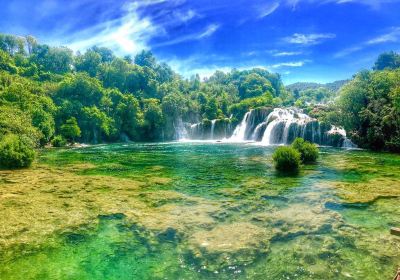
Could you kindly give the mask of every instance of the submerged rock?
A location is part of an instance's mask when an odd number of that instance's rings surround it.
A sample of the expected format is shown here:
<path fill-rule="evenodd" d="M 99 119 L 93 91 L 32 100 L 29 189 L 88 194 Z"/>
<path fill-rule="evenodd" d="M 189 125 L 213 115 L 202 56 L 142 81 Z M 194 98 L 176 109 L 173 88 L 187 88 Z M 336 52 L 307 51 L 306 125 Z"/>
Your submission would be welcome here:
<path fill-rule="evenodd" d="M 211 271 L 219 270 L 231 266 L 240 266 L 248 264 L 252 262 L 261 254 L 267 253 L 272 234 L 266 229 L 247 222 L 240 222 L 236 223 L 218 225 L 210 230 L 201 230 L 194 233 L 188 238 L 189 247 L 193 255 L 201 265 Z"/>

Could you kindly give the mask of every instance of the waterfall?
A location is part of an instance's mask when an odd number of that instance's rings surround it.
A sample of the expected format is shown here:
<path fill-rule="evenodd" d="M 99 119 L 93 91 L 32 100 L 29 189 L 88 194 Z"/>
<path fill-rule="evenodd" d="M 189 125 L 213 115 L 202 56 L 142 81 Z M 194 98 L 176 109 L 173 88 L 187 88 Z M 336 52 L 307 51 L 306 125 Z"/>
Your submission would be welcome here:
<path fill-rule="evenodd" d="M 242 121 L 235 129 L 230 139 L 232 141 L 244 141 L 245 139 L 245 135 L 247 127 L 247 123 L 249 116 L 251 113 L 251 111 L 250 111 L 246 113 Z"/>
<path fill-rule="evenodd" d="M 198 140 L 221 140 L 234 142 L 249 141 L 253 141 L 260 142 L 264 145 L 290 144 L 298 137 L 317 144 L 322 145 L 347 148 L 352 148 L 357 147 L 346 137 L 346 133 L 343 129 L 324 123 L 320 123 L 315 119 L 303 113 L 303 111 L 297 108 L 270 108 L 264 107 L 251 110 L 245 114 L 240 123 L 234 129 L 231 124 L 231 118 L 227 119 L 205 120 L 199 123 L 187 126 L 189 139 Z M 186 132 L 182 132 L 178 134 L 183 134 Z"/>
<path fill-rule="evenodd" d="M 215 119 L 216 120 L 212 120 L 211 123 L 211 128 L 210 139 L 213 140 L 214 138 L 214 133 L 215 125 L 217 120 Z"/>
<path fill-rule="evenodd" d="M 294 108 L 290 109 L 275 108 L 270 114 L 266 120 L 267 126 L 262 139 L 262 143 L 266 145 L 277 144 L 290 144 L 296 137 L 300 137 L 305 138 L 306 134 L 307 123 L 313 120 L 308 115 L 304 114 L 299 110 Z M 313 131 L 312 133 L 311 142 L 315 139 Z"/>
<path fill-rule="evenodd" d="M 182 119 L 178 118 L 177 120 L 173 122 L 173 126 L 175 131 L 175 139 L 179 140 L 186 139 L 188 135 L 187 131 L 183 122 Z"/>
<path fill-rule="evenodd" d="M 199 123 L 193 124 L 187 126 L 188 135 L 189 139 L 194 140 L 219 140 L 226 139 L 232 135 L 232 130 L 231 119 L 226 118 L 224 119 L 215 119 L 211 121 L 205 120 Z"/>
<path fill-rule="evenodd" d="M 350 139 L 346 137 L 343 142 L 342 147 L 342 148 L 349 149 L 353 149 L 357 148 L 357 144 L 356 146 Z"/>
<path fill-rule="evenodd" d="M 348 149 L 353 149 L 357 148 L 357 145 L 352 142 L 348 137 L 347 139 L 347 134 L 345 130 L 343 128 L 339 128 L 335 126 L 332 126 L 331 130 L 328 131 L 328 134 L 333 135 L 341 135 L 343 139 L 343 140 L 340 146 L 343 148 Z"/>

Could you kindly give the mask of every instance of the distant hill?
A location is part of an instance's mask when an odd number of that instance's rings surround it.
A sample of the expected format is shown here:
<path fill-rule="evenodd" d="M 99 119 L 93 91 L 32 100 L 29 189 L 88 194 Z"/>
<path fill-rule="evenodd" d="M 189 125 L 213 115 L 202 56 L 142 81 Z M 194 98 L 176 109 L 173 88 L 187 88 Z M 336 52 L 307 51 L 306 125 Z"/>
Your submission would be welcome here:
<path fill-rule="evenodd" d="M 319 83 L 305 82 L 300 82 L 292 84 L 286 86 L 286 89 L 293 91 L 296 89 L 300 91 L 306 90 L 309 89 L 315 89 L 320 88 L 322 87 L 330 90 L 334 92 L 337 92 L 342 86 L 346 84 L 349 80 L 341 80 L 330 83 L 323 84 Z"/>

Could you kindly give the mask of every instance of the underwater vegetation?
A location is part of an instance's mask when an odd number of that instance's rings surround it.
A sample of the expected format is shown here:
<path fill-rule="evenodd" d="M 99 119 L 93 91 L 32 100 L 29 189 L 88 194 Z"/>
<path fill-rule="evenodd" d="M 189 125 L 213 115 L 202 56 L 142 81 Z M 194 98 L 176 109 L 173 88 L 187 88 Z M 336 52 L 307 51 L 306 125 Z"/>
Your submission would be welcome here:
<path fill-rule="evenodd" d="M 251 144 L 156 143 L 152 144 L 118 144 L 69 149 L 51 149 L 42 151 L 37 162 L 29 169 L 0 172 L 0 279 L 361 279 L 390 279 L 398 267 L 400 254 L 400 237 L 390 236 L 390 227 L 400 225 L 400 171 L 400 156 L 391 154 L 329 148 L 321 148 L 320 156 L 315 164 L 304 166 L 296 176 L 282 176 L 274 170 L 272 158 L 273 148 Z"/>

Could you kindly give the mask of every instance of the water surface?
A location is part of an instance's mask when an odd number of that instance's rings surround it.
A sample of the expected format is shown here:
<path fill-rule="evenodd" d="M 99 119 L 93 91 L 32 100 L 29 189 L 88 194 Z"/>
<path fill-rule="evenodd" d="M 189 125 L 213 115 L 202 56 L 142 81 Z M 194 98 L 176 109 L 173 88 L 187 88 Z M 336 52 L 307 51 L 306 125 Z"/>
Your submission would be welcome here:
<path fill-rule="evenodd" d="M 271 154 L 275 148 L 244 144 L 210 143 L 156 143 L 152 144 L 126 144 L 104 145 L 68 150 L 61 149 L 42 152 L 39 162 L 31 171 L 0 172 L 1 210 L 10 215 L 1 220 L 4 230 L 0 234 L 2 249 L 0 271 L 0 279 L 391 279 L 400 261 L 400 239 L 389 234 L 390 226 L 400 226 L 400 176 L 399 172 L 400 156 L 329 148 L 321 148 L 321 156 L 317 164 L 305 166 L 297 176 L 283 176 L 276 173 L 272 165 Z M 40 179 L 25 182 L 29 176 Z M 9 219 L 17 216 L 16 223 Z"/>

